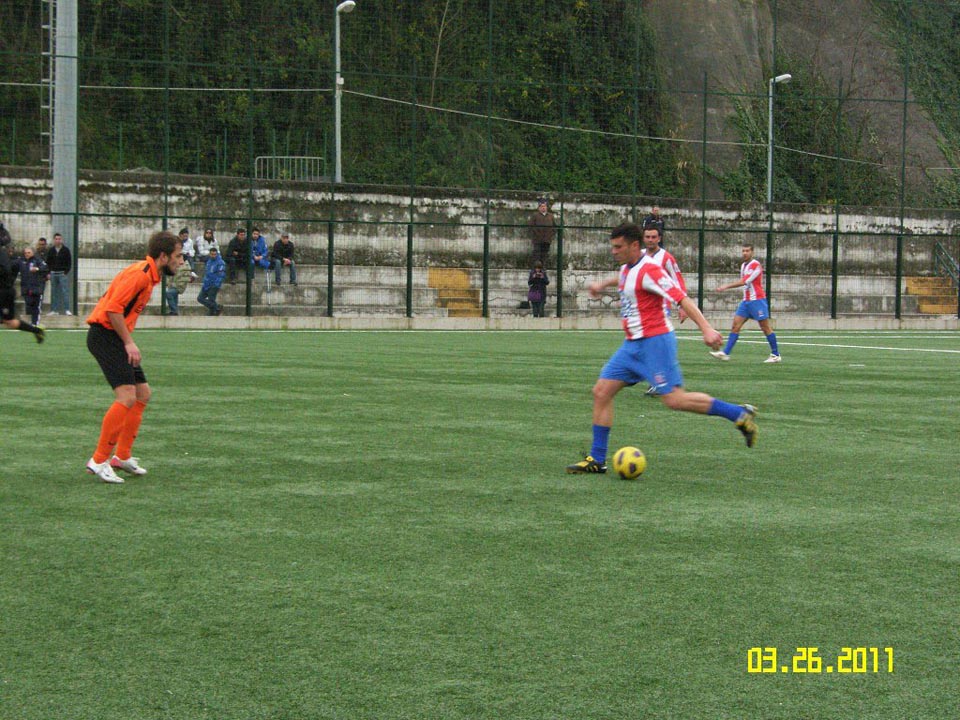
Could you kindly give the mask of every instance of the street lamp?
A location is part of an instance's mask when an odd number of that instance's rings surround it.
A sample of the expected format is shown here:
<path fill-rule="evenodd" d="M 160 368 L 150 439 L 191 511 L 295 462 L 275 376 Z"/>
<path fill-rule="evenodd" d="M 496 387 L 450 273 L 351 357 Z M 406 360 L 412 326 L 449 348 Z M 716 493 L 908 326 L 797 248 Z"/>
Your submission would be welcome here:
<path fill-rule="evenodd" d="M 335 134 L 334 144 L 335 162 L 335 168 L 334 183 L 342 183 L 341 148 L 341 101 L 343 80 L 341 76 L 340 49 L 340 14 L 352 12 L 356 5 L 355 0 L 345 0 L 337 5 L 335 10 L 334 31 L 335 86 L 334 90 Z"/>
<path fill-rule="evenodd" d="M 782 74 L 769 79 L 768 88 L 768 147 L 767 170 L 767 201 L 768 209 L 772 202 L 773 192 L 773 102 L 774 84 L 787 83 L 791 81 L 793 75 L 787 74 Z"/>
<path fill-rule="evenodd" d="M 768 305 L 772 303 L 771 285 L 773 272 L 773 210 L 772 206 L 773 192 L 773 101 L 774 84 L 791 82 L 792 76 L 788 74 L 782 74 L 769 79 L 768 88 L 768 144 L 767 187 L 767 211 L 769 223 L 766 240 L 766 258 L 765 289 Z"/>

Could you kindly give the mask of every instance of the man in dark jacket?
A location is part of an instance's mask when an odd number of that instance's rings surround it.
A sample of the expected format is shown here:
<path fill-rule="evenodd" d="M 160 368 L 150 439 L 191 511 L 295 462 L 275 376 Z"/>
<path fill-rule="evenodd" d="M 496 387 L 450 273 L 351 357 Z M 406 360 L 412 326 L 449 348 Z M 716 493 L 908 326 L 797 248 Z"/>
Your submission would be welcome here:
<path fill-rule="evenodd" d="M 38 324 L 43 290 L 45 284 L 47 267 L 43 260 L 35 254 L 34 248 L 28 246 L 23 250 L 23 255 L 18 261 L 22 296 L 24 300 L 26 312 L 29 314 L 32 324 Z"/>
<path fill-rule="evenodd" d="M 294 245 L 290 240 L 288 233 L 283 233 L 278 241 L 274 243 L 272 250 L 273 265 L 275 273 L 275 283 L 280 286 L 282 280 L 281 273 L 283 267 L 289 267 L 289 277 L 291 285 L 297 285 L 297 279 L 296 264 L 294 258 Z"/>
<path fill-rule="evenodd" d="M 661 214 L 659 206 L 653 206 L 650 213 L 644 217 L 641 225 L 641 229 L 654 228 L 659 230 L 661 239 L 659 245 L 662 249 L 664 246 L 663 240 L 665 233 L 665 222 Z"/>
<path fill-rule="evenodd" d="M 51 315 L 62 313 L 72 316 L 70 293 L 70 275 L 72 268 L 72 257 L 70 251 L 63 242 L 63 236 L 59 233 L 55 233 L 53 237 L 53 245 L 48 249 L 46 259 L 50 280 L 51 302 Z"/>
<path fill-rule="evenodd" d="M 236 234 L 230 241 L 227 247 L 226 256 L 225 260 L 228 268 L 228 281 L 232 284 L 236 283 L 238 268 L 246 268 L 249 276 L 252 270 L 250 252 L 250 243 L 247 237 L 245 228 L 238 228 Z"/>
<path fill-rule="evenodd" d="M 0 222 L 0 324 L 10 329 L 33 333 L 38 343 L 43 343 L 45 336 L 43 329 L 18 318 L 15 313 L 15 279 L 19 266 L 15 270 L 9 254 L 12 244 L 12 238 L 4 226 Z"/>
<path fill-rule="evenodd" d="M 547 258 L 551 245 L 556 233 L 554 215 L 549 211 L 547 197 L 540 197 L 538 201 L 538 210 L 533 213 L 528 221 L 528 226 L 532 247 L 531 266 L 535 265 L 538 261 L 546 265 Z"/>

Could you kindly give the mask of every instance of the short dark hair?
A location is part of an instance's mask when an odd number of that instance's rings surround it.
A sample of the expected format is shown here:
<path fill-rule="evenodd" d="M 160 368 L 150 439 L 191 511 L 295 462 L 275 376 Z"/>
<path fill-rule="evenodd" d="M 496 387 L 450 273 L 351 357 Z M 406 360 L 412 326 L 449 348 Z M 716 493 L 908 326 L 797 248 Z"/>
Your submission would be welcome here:
<path fill-rule="evenodd" d="M 613 229 L 610 234 L 610 239 L 614 239 L 619 237 L 623 237 L 629 242 L 640 242 L 642 239 L 642 231 L 636 223 L 628 222 L 624 222 Z"/>
<path fill-rule="evenodd" d="M 178 236 L 169 231 L 159 231 L 150 236 L 148 243 L 148 256 L 156 260 L 163 252 L 171 256 L 175 251 L 178 245 L 182 247 L 182 244 Z"/>
<path fill-rule="evenodd" d="M 744 243 L 743 245 L 742 243 L 742 248 L 748 248 L 752 251 L 755 249 L 753 245 L 748 243 Z"/>
<path fill-rule="evenodd" d="M 644 233 L 648 231 L 657 231 L 658 237 L 662 237 L 662 233 L 659 226 L 651 222 L 644 225 L 643 230 Z"/>

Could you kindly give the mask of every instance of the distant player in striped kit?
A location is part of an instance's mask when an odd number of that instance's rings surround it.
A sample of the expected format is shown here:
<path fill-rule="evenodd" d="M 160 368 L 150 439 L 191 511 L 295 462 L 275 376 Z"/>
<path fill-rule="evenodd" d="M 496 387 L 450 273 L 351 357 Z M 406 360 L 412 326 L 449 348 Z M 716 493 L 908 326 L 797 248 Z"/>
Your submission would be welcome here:
<path fill-rule="evenodd" d="M 695 413 L 722 416 L 735 423 L 751 448 L 757 437 L 756 408 L 750 405 L 735 405 L 698 392 L 684 390 L 682 374 L 677 358 L 677 341 L 670 319 L 664 312 L 663 304 L 665 297 L 677 303 L 702 332 L 704 344 L 718 349 L 723 338 L 706 320 L 696 305 L 658 264 L 644 261 L 643 233 L 635 223 L 624 223 L 610 232 L 611 255 L 622 265 L 617 276 L 603 282 L 591 284 L 588 289 L 592 297 L 598 297 L 604 289 L 616 286 L 620 293 L 622 323 L 626 336 L 624 343 L 603 368 L 593 390 L 593 440 L 590 455 L 566 468 L 568 473 L 605 473 L 608 439 L 613 420 L 614 398 L 622 388 L 646 380 L 655 389 L 655 393 L 668 408 Z"/>
<path fill-rule="evenodd" d="M 744 290 L 744 297 L 736 310 L 731 331 L 724 349 L 710 352 L 710 355 L 719 360 L 729 361 L 731 352 L 739 337 L 739 333 L 747 319 L 753 319 L 757 321 L 771 348 L 771 353 L 764 363 L 778 363 L 782 361 L 778 348 L 777 339 L 769 320 L 769 309 L 763 285 L 763 267 L 754 257 L 754 245 L 742 245 L 742 262 L 739 281 L 719 286 L 717 292 L 743 286 Z"/>
<path fill-rule="evenodd" d="M 661 246 L 662 234 L 660 228 L 653 225 L 646 225 L 643 230 L 643 242 L 645 249 L 643 262 L 651 262 L 660 266 L 681 289 L 686 295 L 687 287 L 675 257 Z M 664 303 L 665 314 L 669 317 L 672 304 L 672 299 L 664 298 Z M 688 317 L 683 308 L 678 305 L 679 320 L 682 324 Z"/>

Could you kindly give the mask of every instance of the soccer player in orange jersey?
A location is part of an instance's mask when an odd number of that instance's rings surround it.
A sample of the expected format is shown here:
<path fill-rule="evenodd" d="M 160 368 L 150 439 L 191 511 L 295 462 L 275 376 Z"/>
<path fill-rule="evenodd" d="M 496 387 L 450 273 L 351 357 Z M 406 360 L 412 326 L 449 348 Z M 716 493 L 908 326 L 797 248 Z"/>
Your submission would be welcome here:
<path fill-rule="evenodd" d="M 131 453 L 151 391 L 141 364 L 141 354 L 132 336 L 137 321 L 150 299 L 153 289 L 160 281 L 160 272 L 172 277 L 184 261 L 181 240 L 171 232 L 159 231 L 149 238 L 147 257 L 123 270 L 116 276 L 87 319 L 88 326 L 87 346 L 98 362 L 115 395 L 114 401 L 104 416 L 97 448 L 86 466 L 88 472 L 109 483 L 122 483 L 123 479 L 116 474 L 116 468 L 135 475 L 146 475 L 146 471 Z"/>

